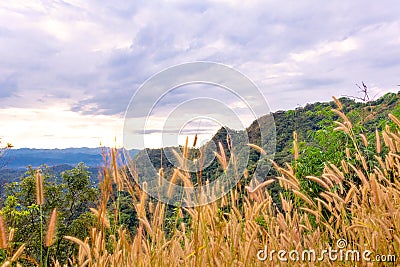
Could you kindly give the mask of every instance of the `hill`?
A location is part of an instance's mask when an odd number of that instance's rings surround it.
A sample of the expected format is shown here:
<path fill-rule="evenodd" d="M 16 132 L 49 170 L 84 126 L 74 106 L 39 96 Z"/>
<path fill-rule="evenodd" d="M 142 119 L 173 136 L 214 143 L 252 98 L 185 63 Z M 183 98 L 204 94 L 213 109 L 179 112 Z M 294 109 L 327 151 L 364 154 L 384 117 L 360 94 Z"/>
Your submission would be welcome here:
<path fill-rule="evenodd" d="M 320 102 L 309 104 L 303 107 L 299 107 L 293 110 L 279 111 L 272 113 L 275 122 L 276 132 L 276 150 L 274 160 L 279 164 L 286 162 L 291 162 L 293 158 L 291 151 L 293 143 L 293 132 L 296 131 L 298 139 L 302 143 L 304 147 L 308 145 L 316 145 L 315 136 L 322 128 L 334 126 L 334 121 L 338 119 L 338 115 L 330 110 L 336 107 L 335 101 L 322 103 Z M 354 123 L 361 122 L 365 128 L 361 130 L 368 135 L 375 133 L 375 129 L 382 130 L 387 121 L 388 112 L 390 112 L 399 117 L 400 113 L 400 92 L 396 93 L 388 93 L 376 100 L 368 102 L 357 102 L 352 99 L 343 97 L 339 99 L 343 105 L 343 110 Z M 168 159 L 160 149 L 146 149 L 147 153 L 155 168 L 156 169 L 160 168 L 160 156 L 162 153 L 162 166 L 166 174 L 172 174 L 171 170 L 172 164 L 169 163 Z M 260 144 L 260 135 L 259 122 L 260 122 L 272 115 L 266 115 L 253 122 L 246 130 L 250 143 L 256 144 Z M 222 171 L 218 163 L 215 159 L 203 172 L 203 180 L 209 179 Z M 221 142 L 227 152 L 226 134 L 226 130 L 222 128 L 212 137 L 212 142 L 216 143 Z M 253 173 L 260 155 L 255 151 L 251 149 L 250 153 L 248 167 L 249 174 Z M 274 173 L 269 174 L 274 176 Z"/>

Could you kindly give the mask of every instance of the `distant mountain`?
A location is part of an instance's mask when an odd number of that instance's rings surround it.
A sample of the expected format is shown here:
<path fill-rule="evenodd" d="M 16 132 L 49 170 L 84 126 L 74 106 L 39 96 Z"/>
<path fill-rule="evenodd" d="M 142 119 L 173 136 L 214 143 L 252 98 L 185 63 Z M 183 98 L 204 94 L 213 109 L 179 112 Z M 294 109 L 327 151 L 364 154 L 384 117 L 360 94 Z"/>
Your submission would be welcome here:
<path fill-rule="evenodd" d="M 14 169 L 25 168 L 28 166 L 37 167 L 44 164 L 50 166 L 67 165 L 71 165 L 73 166 L 81 162 L 90 167 L 98 167 L 103 163 L 102 148 L 88 148 L 84 147 L 84 148 L 51 149 L 33 149 L 27 148 L 15 149 L 11 149 L 7 152 L 5 165 L 4 169 Z M 137 150 L 129 150 L 132 157 L 137 154 Z"/>
<path fill-rule="evenodd" d="M 102 148 L 85 148 L 49 149 L 31 149 L 29 148 L 13 149 L 8 150 L 2 159 L 2 164 L 0 170 L 0 186 L 2 187 L 4 183 L 6 183 L 19 180 L 24 174 L 29 166 L 36 168 L 42 165 L 47 165 L 54 174 L 57 175 L 64 171 L 69 170 L 76 166 L 78 163 L 82 162 L 90 168 L 88 170 L 91 174 L 91 180 L 96 182 L 99 168 L 104 162 L 102 154 Z M 129 152 L 132 159 L 138 152 L 138 150 L 130 150 Z"/>

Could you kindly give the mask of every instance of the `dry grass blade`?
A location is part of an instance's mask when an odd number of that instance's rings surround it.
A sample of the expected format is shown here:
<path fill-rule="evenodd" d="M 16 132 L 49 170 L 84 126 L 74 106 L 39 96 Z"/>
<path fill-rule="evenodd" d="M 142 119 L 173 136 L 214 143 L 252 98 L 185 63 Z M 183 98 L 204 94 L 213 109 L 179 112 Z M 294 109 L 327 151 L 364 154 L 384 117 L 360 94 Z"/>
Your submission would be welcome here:
<path fill-rule="evenodd" d="M 98 210 L 94 208 L 89 208 L 90 211 L 98 218 L 99 224 L 105 226 L 106 228 L 110 228 L 110 223 L 107 217 L 107 216 L 103 210 Z"/>
<path fill-rule="evenodd" d="M 219 147 L 219 153 L 215 152 L 214 153 L 222 167 L 224 171 L 226 171 L 228 167 L 228 165 L 226 155 L 223 146 L 221 142 L 220 141 L 218 145 Z"/>
<path fill-rule="evenodd" d="M 15 232 L 15 228 L 11 228 L 9 234 L 8 240 L 9 242 L 13 241 Z M 0 227 L 1 229 L 1 225 Z"/>
<path fill-rule="evenodd" d="M 43 180 L 43 176 L 40 170 L 37 170 L 36 175 L 36 201 L 38 205 L 43 205 L 44 203 L 44 197 Z"/>
<path fill-rule="evenodd" d="M 179 153 L 180 152 L 178 152 L 174 149 L 172 149 L 172 152 L 176 159 L 178 160 L 179 166 L 183 166 L 184 164 L 184 160 Z"/>
<path fill-rule="evenodd" d="M 341 102 L 334 96 L 332 96 L 333 99 L 339 110 L 341 110 L 343 107 Z"/>
<path fill-rule="evenodd" d="M 351 156 L 350 150 L 347 146 L 345 150 L 346 156 L 348 159 L 352 157 Z"/>
<path fill-rule="evenodd" d="M 139 221 L 145 226 L 146 230 L 149 234 L 151 236 L 153 236 L 153 231 L 147 219 L 145 218 L 139 218 Z"/>
<path fill-rule="evenodd" d="M 75 237 L 69 236 L 64 236 L 64 238 L 73 242 L 79 245 L 84 251 L 87 258 L 91 259 L 91 253 L 89 245 L 81 240 Z"/>
<path fill-rule="evenodd" d="M 298 179 L 296 177 L 292 169 L 287 170 L 282 168 L 280 168 L 279 171 L 290 180 L 297 185 L 298 188 L 300 184 Z"/>
<path fill-rule="evenodd" d="M 56 229 L 57 214 L 57 210 L 58 209 L 54 208 L 51 214 L 50 221 L 49 220 L 48 230 L 46 236 L 45 246 L 47 247 L 51 246 L 54 242 L 54 240 Z"/>
<path fill-rule="evenodd" d="M 3 249 L 7 248 L 7 240 L 6 227 L 4 222 L 3 217 L 0 212 L 0 249 Z"/>
<path fill-rule="evenodd" d="M 338 125 L 338 127 L 334 128 L 334 131 L 343 131 L 347 134 L 350 134 L 350 132 L 348 128 L 345 124 L 341 123 L 342 122 L 335 121 L 334 123 Z"/>
<path fill-rule="evenodd" d="M 178 170 L 178 175 L 184 184 L 185 187 L 189 188 L 193 188 L 193 184 L 192 181 L 191 181 L 189 176 L 184 174 Z"/>
<path fill-rule="evenodd" d="M 376 139 L 376 153 L 379 153 L 377 154 L 381 153 L 381 142 L 379 133 L 377 129 L 376 129 L 375 133 Z"/>
<path fill-rule="evenodd" d="M 175 184 L 176 183 L 179 176 L 178 174 L 179 170 L 180 169 L 174 169 L 174 171 L 172 177 L 170 181 L 170 185 L 168 189 L 167 195 L 169 196 L 167 197 L 172 197 L 172 195 Z"/>
<path fill-rule="evenodd" d="M 311 201 L 311 199 L 304 194 L 297 190 L 292 190 L 294 194 L 298 196 L 299 198 L 303 200 L 309 205 L 313 207 L 316 207 L 315 203 Z"/>
<path fill-rule="evenodd" d="M 362 139 L 363 143 L 365 147 L 368 147 L 368 142 L 367 138 L 364 134 L 360 134 L 360 136 Z"/>
<path fill-rule="evenodd" d="M 197 142 L 198 138 L 198 136 L 196 132 L 193 143 L 193 147 L 196 147 Z"/>
<path fill-rule="evenodd" d="M 266 181 L 265 181 L 262 183 L 258 185 L 254 188 L 248 187 L 250 186 L 245 186 L 245 189 L 250 193 L 254 193 L 271 184 L 275 182 L 277 180 L 271 179 Z"/>
<path fill-rule="evenodd" d="M 334 109 L 332 109 L 332 111 L 342 118 L 344 122 L 344 125 L 347 125 L 347 127 L 352 128 L 352 124 L 349 120 L 345 114 L 338 110 Z M 335 123 L 337 123 L 336 121 Z"/>
<path fill-rule="evenodd" d="M 395 123 L 396 123 L 397 126 L 400 127 L 400 120 L 392 114 L 390 112 L 388 115 L 391 120 Z"/>
<path fill-rule="evenodd" d="M 97 209 L 93 208 L 89 208 L 90 211 L 97 217 L 99 217 L 99 211 Z"/>
<path fill-rule="evenodd" d="M 316 217 L 318 217 L 318 212 L 314 210 L 308 208 L 302 207 L 300 209 L 312 214 Z"/>
<path fill-rule="evenodd" d="M 297 184 L 290 180 L 283 177 L 278 177 L 276 178 L 280 181 L 288 188 L 299 190 L 299 188 L 298 184 Z"/>
<path fill-rule="evenodd" d="M 347 175 L 349 172 L 349 170 L 347 164 L 345 160 L 341 160 L 341 165 L 343 170 Z"/>
<path fill-rule="evenodd" d="M 326 191 L 326 194 L 332 197 L 337 200 L 341 203 L 342 203 L 346 202 L 336 193 L 334 193 L 327 191 Z"/>
<path fill-rule="evenodd" d="M 296 131 L 294 131 L 293 134 L 293 143 L 294 155 L 294 159 L 297 160 L 298 160 L 299 156 L 298 146 L 297 135 Z"/>
<path fill-rule="evenodd" d="M 319 178 L 312 176 L 306 176 L 305 178 L 313 181 L 317 183 L 323 187 L 327 190 L 331 190 L 331 187 L 327 186 L 329 185 L 323 181 Z"/>
<path fill-rule="evenodd" d="M 158 175 L 158 186 L 162 186 L 163 185 L 164 175 L 164 170 L 161 166 L 161 168 L 159 168 Z"/>
<path fill-rule="evenodd" d="M 392 137 L 391 139 L 387 132 L 388 131 L 383 131 L 382 134 L 384 142 L 387 147 L 389 147 L 390 151 L 395 152 L 396 150 L 394 145 L 393 142 Z"/>
<path fill-rule="evenodd" d="M 118 191 L 122 191 L 123 189 L 123 182 L 118 172 L 118 165 L 117 161 L 118 151 L 116 148 L 112 148 L 111 151 L 111 158 L 112 162 L 111 166 L 112 166 L 114 182 L 117 186 Z"/>
<path fill-rule="evenodd" d="M 369 184 L 367 179 L 362 171 L 358 169 L 354 166 L 352 164 L 348 163 L 348 164 L 354 171 L 361 180 L 363 184 L 363 185 L 368 186 Z"/>
<path fill-rule="evenodd" d="M 22 244 L 14 254 L 11 259 L 11 260 L 9 261 L 14 262 L 20 257 L 23 252 L 25 248 L 25 244 Z"/>
<path fill-rule="evenodd" d="M 357 189 L 356 186 L 352 185 L 352 186 L 348 192 L 344 201 L 345 203 L 349 203 L 349 202 L 355 194 Z"/>
<path fill-rule="evenodd" d="M 263 155 L 266 155 L 267 154 L 265 150 L 259 146 L 254 144 L 247 144 L 248 146 L 254 149 L 258 152 Z"/>
<path fill-rule="evenodd" d="M 183 166 L 182 164 L 183 169 L 186 169 L 186 161 L 187 163 L 189 149 L 188 144 L 188 137 L 186 137 L 184 149 L 183 147 Z"/>

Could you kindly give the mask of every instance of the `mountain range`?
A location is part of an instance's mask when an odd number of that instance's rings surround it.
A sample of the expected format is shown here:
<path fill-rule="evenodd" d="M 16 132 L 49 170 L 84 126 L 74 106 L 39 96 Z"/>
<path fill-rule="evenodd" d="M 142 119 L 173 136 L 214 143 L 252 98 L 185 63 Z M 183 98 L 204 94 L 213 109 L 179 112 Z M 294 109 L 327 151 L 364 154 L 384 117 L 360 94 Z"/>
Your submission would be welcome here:
<path fill-rule="evenodd" d="M 49 166 L 66 165 L 75 165 L 81 162 L 90 167 L 95 167 L 99 166 L 103 163 L 102 148 L 90 148 L 84 147 L 82 148 L 51 149 L 33 149 L 29 148 L 11 149 L 7 152 L 5 164 L 5 168 L 12 169 L 26 168 L 28 166 L 37 167 L 44 164 Z M 137 151 L 132 149 L 130 152 L 131 156 L 135 155 Z"/>
<path fill-rule="evenodd" d="M 35 168 L 44 165 L 48 166 L 56 175 L 63 171 L 71 169 L 81 162 L 85 163 L 85 165 L 89 167 L 89 171 L 92 175 L 92 180 L 95 180 L 97 176 L 99 167 L 105 164 L 102 154 L 102 150 L 105 148 L 90 148 L 84 147 L 82 148 L 50 149 L 34 149 L 30 148 L 10 149 L 3 154 L 1 159 L 0 178 L 0 185 L 5 182 L 16 181 L 24 174 L 29 166 Z M 129 152 L 131 157 L 133 157 L 137 154 L 138 150 L 130 150 Z"/>

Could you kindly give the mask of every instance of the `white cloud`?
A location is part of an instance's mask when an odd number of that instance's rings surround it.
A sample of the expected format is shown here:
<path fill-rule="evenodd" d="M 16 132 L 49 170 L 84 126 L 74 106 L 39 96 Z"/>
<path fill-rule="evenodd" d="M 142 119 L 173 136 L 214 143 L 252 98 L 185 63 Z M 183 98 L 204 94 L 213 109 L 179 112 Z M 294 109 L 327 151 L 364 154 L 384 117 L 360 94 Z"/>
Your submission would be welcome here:
<path fill-rule="evenodd" d="M 123 119 L 115 116 L 93 115 L 81 115 L 77 113 L 57 108 L 35 109 L 7 108 L 9 109 L 0 109 L 0 120 L 2 124 L 0 131 L 1 141 L 5 143 L 10 142 L 17 148 L 26 147 L 45 148 L 92 147 L 97 147 L 101 144 L 107 146 L 114 146 L 116 141 L 118 146 L 122 146 L 122 135 Z"/>
<path fill-rule="evenodd" d="M 316 46 L 299 53 L 293 53 L 288 56 L 296 62 L 312 62 L 318 61 L 321 59 L 326 59 L 326 56 L 331 56 L 335 57 L 342 56 L 347 53 L 353 50 L 357 49 L 357 42 L 353 39 L 349 38 L 342 41 L 325 42 Z"/>
<path fill-rule="evenodd" d="M 65 1 L 11 1 L 0 3 L 0 106 L 4 120 L 9 109 L 26 109 L 26 113 L 39 109 L 47 110 L 58 106 L 82 119 L 89 115 L 100 116 L 121 117 L 134 91 L 150 76 L 167 67 L 184 62 L 202 60 L 214 61 L 233 66 L 253 80 L 265 94 L 273 110 L 293 108 L 308 102 L 329 100 L 331 95 L 355 95 L 357 89 L 354 84 L 363 81 L 379 94 L 398 89 L 400 68 L 398 57 L 400 53 L 400 21 L 397 10 L 389 7 L 397 6 L 397 1 L 353 1 L 341 2 L 299 1 L 288 3 L 269 1 L 208 1 L 204 2 L 170 1 L 145 2 L 127 1 L 94 1 L 69 0 Z M 63 113 L 56 112 L 62 120 L 68 120 Z M 176 96 L 177 101 L 186 99 Z M 104 124 L 97 129 L 107 128 Z M 89 133 L 87 140 L 92 140 Z"/>

